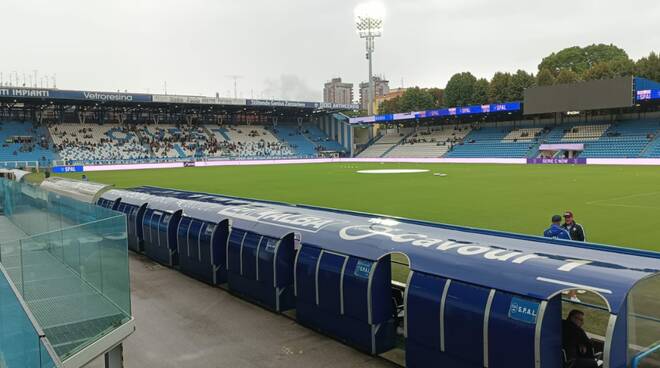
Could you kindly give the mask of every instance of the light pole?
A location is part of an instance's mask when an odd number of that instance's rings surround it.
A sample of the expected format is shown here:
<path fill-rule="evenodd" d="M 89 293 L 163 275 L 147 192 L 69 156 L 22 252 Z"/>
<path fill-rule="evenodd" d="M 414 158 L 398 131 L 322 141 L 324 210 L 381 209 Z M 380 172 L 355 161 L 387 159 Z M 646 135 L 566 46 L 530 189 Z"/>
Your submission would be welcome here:
<path fill-rule="evenodd" d="M 375 93 L 373 75 L 372 59 L 375 43 L 375 38 L 381 36 L 383 31 L 383 26 L 385 14 L 385 7 L 380 3 L 375 1 L 361 4 L 356 7 L 354 12 L 357 31 L 360 37 L 366 39 L 366 55 L 369 65 L 369 83 L 367 96 L 368 106 L 368 114 L 372 116 L 374 108 Z"/>

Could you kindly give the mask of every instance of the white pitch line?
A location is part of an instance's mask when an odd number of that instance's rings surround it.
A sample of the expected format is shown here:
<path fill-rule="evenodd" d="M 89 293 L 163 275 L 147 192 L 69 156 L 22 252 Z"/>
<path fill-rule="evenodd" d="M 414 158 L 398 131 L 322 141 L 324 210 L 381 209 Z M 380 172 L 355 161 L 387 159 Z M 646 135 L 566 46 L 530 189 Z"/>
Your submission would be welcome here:
<path fill-rule="evenodd" d="M 587 206 L 588 205 L 598 204 L 600 202 L 607 202 L 619 200 L 626 199 L 641 197 L 653 195 L 660 194 L 660 192 L 650 192 L 646 193 L 640 193 L 632 195 L 604 199 L 600 199 L 598 200 L 586 202 Z"/>
<path fill-rule="evenodd" d="M 601 203 L 599 204 L 595 204 L 593 205 L 600 206 L 617 207 L 630 208 L 634 208 L 653 209 L 660 209 L 660 207 L 656 206 L 645 206 L 633 205 L 617 204 L 613 204 Z"/>

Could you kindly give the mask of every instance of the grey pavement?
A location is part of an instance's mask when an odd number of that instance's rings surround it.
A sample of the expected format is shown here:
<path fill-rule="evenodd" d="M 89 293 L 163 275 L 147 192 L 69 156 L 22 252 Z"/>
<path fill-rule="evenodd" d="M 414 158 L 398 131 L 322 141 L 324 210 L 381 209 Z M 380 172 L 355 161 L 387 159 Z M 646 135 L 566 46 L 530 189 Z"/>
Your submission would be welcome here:
<path fill-rule="evenodd" d="M 380 358 L 372 357 L 299 325 L 289 318 L 271 312 L 238 298 L 223 290 L 212 287 L 155 263 L 145 257 L 130 253 L 130 259 L 132 308 L 137 330 L 124 342 L 124 366 L 128 368 L 209 367 L 255 368 L 286 367 L 359 367 L 372 368 L 397 366 Z M 103 367 L 102 359 L 97 359 L 88 367 Z"/>

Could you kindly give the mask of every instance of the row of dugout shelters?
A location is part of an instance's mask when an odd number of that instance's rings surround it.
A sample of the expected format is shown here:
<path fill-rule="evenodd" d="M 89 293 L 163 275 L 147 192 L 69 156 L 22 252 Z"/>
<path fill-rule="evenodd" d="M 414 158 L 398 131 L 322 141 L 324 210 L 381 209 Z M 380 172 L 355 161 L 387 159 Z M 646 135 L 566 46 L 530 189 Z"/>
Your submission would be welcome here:
<path fill-rule="evenodd" d="M 226 283 L 231 291 L 278 312 L 294 307 L 298 322 L 371 354 L 380 354 L 397 346 L 398 326 L 404 333 L 406 367 L 446 366 L 451 367 L 562 367 L 562 313 L 565 308 L 561 293 L 576 289 L 585 290 L 600 297 L 607 315 L 601 350 L 603 366 L 614 368 L 656 366 L 660 336 L 660 257 L 659 253 L 549 239 L 402 219 L 150 187 L 143 187 L 128 191 L 111 190 L 102 195 L 99 205 L 118 209 L 122 202 L 145 208 L 133 229 L 147 256 L 212 284 Z M 392 257 L 408 259 L 409 269 L 403 300 L 394 297 Z M 200 240 L 209 228 L 213 229 L 210 242 Z M 213 278 L 201 269 L 218 271 Z M 142 235 L 138 234 L 139 222 L 142 226 Z"/>
<path fill-rule="evenodd" d="M 283 228 L 263 226 L 239 217 L 226 215 L 224 211 L 229 204 L 240 203 L 230 198 L 225 204 L 185 200 L 175 198 L 121 190 L 110 190 L 99 199 L 99 205 L 126 213 L 128 222 L 129 246 L 132 250 L 143 253 L 152 259 L 212 285 L 226 284 L 231 291 L 272 310 L 280 312 L 293 308 L 293 270 L 295 233 Z"/>

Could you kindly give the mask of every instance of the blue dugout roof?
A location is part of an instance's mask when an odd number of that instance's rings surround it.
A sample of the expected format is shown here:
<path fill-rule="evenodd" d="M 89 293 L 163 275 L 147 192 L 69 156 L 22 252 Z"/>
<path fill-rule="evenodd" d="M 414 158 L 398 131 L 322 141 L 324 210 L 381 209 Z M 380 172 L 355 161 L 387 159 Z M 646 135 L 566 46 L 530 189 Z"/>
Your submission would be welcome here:
<path fill-rule="evenodd" d="M 145 193 L 138 193 L 131 191 L 122 190 L 116 189 L 112 189 L 104 193 L 99 197 L 107 200 L 116 201 L 117 199 L 121 199 L 121 202 L 133 205 L 140 206 L 144 204 L 149 202 L 150 198 L 151 199 L 155 197 Z"/>
<path fill-rule="evenodd" d="M 264 235 L 279 238 L 293 232 L 300 233 L 303 245 L 311 245 L 327 250 L 375 261 L 391 253 L 401 253 L 407 256 L 412 270 L 544 300 L 549 299 L 566 289 L 579 288 L 597 292 L 608 301 L 612 313 L 617 314 L 628 293 L 638 281 L 660 272 L 660 253 L 593 244 L 589 244 L 419 221 L 385 216 L 237 198 L 210 194 L 189 192 L 152 187 L 133 188 L 137 192 L 180 200 L 179 206 L 192 206 L 189 201 L 214 203 L 203 210 L 213 211 L 213 218 L 232 220 L 232 226 Z"/>

